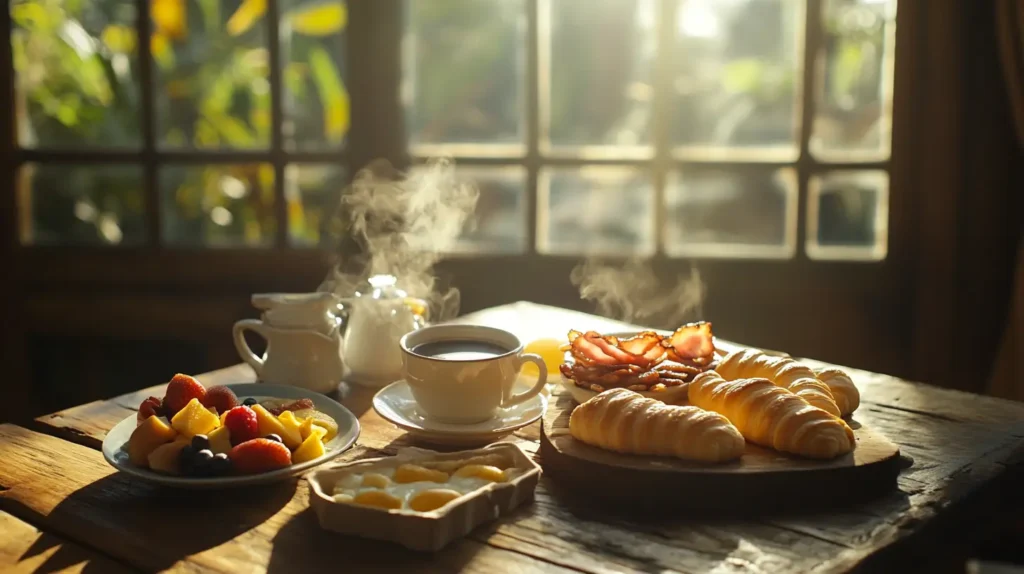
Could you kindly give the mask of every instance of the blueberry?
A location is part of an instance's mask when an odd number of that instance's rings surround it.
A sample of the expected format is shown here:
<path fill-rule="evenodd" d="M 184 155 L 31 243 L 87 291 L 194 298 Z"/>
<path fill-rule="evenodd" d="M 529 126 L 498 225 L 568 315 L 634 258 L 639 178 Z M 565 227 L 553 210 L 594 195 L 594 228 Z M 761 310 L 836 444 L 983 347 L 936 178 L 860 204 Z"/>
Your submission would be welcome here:
<path fill-rule="evenodd" d="M 272 441 L 280 443 L 283 443 L 283 440 L 279 435 L 275 434 L 270 434 L 263 438 L 265 438 Z"/>
<path fill-rule="evenodd" d="M 204 449 L 209 449 L 210 447 L 209 439 L 206 435 L 198 434 L 193 437 L 191 444 L 192 448 L 196 451 L 200 451 Z"/>
<path fill-rule="evenodd" d="M 202 449 L 197 452 L 195 456 L 196 460 L 201 463 L 206 463 L 213 460 L 214 456 L 213 452 L 208 449 Z"/>
<path fill-rule="evenodd" d="M 218 453 L 214 455 L 214 460 L 217 461 L 224 461 L 229 460 L 228 455 L 225 453 Z"/>
<path fill-rule="evenodd" d="M 246 398 L 242 403 L 242 405 L 251 407 L 259 402 L 255 399 L 250 397 L 251 398 Z"/>

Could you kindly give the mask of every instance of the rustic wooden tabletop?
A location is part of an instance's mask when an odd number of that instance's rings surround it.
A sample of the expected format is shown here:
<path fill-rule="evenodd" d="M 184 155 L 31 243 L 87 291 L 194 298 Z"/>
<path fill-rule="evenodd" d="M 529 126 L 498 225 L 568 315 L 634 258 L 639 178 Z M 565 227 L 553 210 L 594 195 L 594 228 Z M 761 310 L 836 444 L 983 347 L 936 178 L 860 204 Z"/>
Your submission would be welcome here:
<path fill-rule="evenodd" d="M 105 463 L 98 449 L 108 429 L 133 412 L 143 397 L 162 394 L 162 385 L 40 417 L 32 429 L 0 424 L 0 571 L 91 571 L 102 572 L 174 570 L 239 572 L 246 571 L 416 571 L 669 572 L 744 571 L 759 572 L 846 571 L 859 566 L 873 570 L 918 559 L 913 557 L 968 540 L 998 508 L 1001 496 L 1016 486 L 1003 484 L 1016 471 L 1024 429 L 1024 405 L 925 385 L 849 368 L 864 398 L 857 419 L 889 436 L 913 462 L 900 475 L 897 488 L 885 497 L 838 511 L 810 515 L 798 512 L 798 499 L 792 515 L 753 519 L 693 517 L 625 518 L 604 513 L 598 500 L 586 508 L 567 505 L 554 494 L 548 479 L 542 477 L 534 502 L 435 554 L 417 553 L 386 543 L 341 536 L 321 530 L 309 507 L 305 480 L 234 491 L 175 491 L 145 484 L 119 474 Z M 564 335 L 569 328 L 621 331 L 631 326 L 588 315 L 529 303 L 517 303 L 475 313 L 461 320 L 508 328 L 525 340 Z M 410 443 L 404 432 L 382 420 L 370 407 L 371 392 L 354 392 L 343 402 L 361 418 L 362 432 L 357 444 L 341 461 L 389 454 Z M 254 373 L 241 365 L 198 376 L 207 385 L 251 381 Z M 532 424 L 510 438 L 532 454 L 537 452 L 539 427 Z"/>

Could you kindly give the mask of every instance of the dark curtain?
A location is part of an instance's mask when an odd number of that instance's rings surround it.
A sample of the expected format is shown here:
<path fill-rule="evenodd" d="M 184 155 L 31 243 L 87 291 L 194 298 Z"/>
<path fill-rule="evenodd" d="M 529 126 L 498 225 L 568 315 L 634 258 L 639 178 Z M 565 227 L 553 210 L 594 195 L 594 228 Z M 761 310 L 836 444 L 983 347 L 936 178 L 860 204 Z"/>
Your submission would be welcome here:
<path fill-rule="evenodd" d="M 1012 301 L 989 390 L 999 396 L 1024 400 L 1024 242 L 1018 240 L 1016 272 Z M 1019 144 L 1024 150 L 1024 4 L 1018 0 L 997 0 L 995 17 L 996 31 L 1006 86 Z M 1019 187 L 1015 190 L 1018 197 L 1024 194 L 1024 188 Z"/>

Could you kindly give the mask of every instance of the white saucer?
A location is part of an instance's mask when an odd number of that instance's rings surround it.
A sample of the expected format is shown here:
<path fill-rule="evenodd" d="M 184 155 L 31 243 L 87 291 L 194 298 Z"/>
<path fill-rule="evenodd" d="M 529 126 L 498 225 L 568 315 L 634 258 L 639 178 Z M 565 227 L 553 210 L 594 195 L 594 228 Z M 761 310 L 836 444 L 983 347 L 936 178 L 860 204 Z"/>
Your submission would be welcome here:
<path fill-rule="evenodd" d="M 428 443 L 455 446 L 478 445 L 496 440 L 536 421 L 543 415 L 548 403 L 548 389 L 544 390 L 523 403 L 506 409 L 499 409 L 498 414 L 490 420 L 472 424 L 456 424 L 437 422 L 426 417 L 421 413 L 408 385 L 404 380 L 399 380 L 379 391 L 373 398 L 373 408 L 383 418 L 408 432 L 416 438 Z M 516 389 L 520 391 L 530 389 L 533 381 L 524 377 L 517 382 Z"/>

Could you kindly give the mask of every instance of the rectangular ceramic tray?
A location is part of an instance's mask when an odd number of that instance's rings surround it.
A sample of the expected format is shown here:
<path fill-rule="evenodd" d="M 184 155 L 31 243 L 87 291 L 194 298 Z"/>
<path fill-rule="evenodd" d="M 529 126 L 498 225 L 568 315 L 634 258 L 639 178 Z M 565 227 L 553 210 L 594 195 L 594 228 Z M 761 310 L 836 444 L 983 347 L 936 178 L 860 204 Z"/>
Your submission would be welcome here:
<path fill-rule="evenodd" d="M 412 447 L 400 450 L 396 456 L 364 460 L 317 470 L 306 476 L 310 486 L 310 503 L 318 517 L 321 527 L 339 533 L 395 542 L 413 550 L 428 551 L 439 550 L 452 541 L 464 536 L 478 526 L 506 514 L 523 503 L 532 499 L 540 474 L 540 467 L 516 445 L 509 443 L 496 443 L 480 449 L 443 453 Z M 474 456 L 505 454 L 512 462 L 511 468 L 521 469 L 521 473 L 508 482 L 492 483 L 466 495 L 437 510 L 423 513 L 405 509 L 390 510 L 334 501 L 332 494 L 337 483 L 346 474 L 396 468 L 401 464 L 434 461 L 466 460 Z"/>

